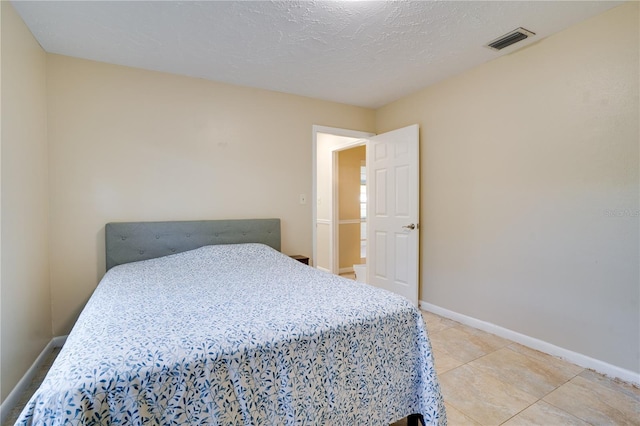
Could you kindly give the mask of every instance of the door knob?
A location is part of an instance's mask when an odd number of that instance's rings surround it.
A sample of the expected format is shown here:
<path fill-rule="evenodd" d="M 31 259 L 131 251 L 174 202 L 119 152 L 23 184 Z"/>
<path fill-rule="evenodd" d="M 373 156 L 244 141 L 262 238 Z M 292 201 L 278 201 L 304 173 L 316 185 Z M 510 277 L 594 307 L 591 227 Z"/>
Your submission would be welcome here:
<path fill-rule="evenodd" d="M 411 230 L 414 230 L 416 227 L 416 225 L 412 223 L 411 224 L 404 226 L 401 227 L 407 229 Z"/>

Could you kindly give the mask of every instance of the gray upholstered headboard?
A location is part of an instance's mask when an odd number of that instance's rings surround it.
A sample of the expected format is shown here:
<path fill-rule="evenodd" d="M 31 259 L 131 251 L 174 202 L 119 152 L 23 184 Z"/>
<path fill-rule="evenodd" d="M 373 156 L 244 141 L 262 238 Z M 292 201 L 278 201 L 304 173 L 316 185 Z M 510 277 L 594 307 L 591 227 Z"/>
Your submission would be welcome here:
<path fill-rule="evenodd" d="M 242 243 L 262 243 L 270 246 L 279 251 L 281 246 L 280 219 L 245 219 L 241 220 L 175 221 L 171 222 L 134 222 L 108 223 L 105 227 L 106 257 L 106 270 L 118 265 L 131 262 L 150 259 L 194 249 L 207 245 Z"/>

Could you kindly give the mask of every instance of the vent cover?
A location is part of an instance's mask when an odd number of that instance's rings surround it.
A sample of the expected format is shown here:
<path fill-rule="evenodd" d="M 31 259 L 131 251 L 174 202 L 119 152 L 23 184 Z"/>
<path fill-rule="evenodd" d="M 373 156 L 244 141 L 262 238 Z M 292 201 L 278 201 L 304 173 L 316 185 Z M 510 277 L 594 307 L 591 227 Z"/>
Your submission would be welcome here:
<path fill-rule="evenodd" d="M 499 51 L 518 42 L 536 34 L 521 27 L 520 27 L 492 41 L 485 45 L 487 47 L 493 50 Z"/>

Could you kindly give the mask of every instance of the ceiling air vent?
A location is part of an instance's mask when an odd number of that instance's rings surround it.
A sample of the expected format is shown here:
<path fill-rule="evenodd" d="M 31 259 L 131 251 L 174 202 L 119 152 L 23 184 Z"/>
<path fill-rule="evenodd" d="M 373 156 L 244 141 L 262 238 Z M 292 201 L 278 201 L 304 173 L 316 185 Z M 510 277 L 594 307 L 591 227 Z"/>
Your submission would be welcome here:
<path fill-rule="evenodd" d="M 488 43 L 486 47 L 499 51 L 518 42 L 527 38 L 535 35 L 536 34 L 521 27 L 520 27 Z"/>

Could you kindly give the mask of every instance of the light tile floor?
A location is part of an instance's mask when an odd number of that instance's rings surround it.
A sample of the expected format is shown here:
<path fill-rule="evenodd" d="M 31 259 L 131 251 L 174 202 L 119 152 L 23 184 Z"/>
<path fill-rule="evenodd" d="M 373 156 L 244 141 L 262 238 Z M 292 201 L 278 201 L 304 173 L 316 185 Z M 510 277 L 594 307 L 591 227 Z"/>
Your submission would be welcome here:
<path fill-rule="evenodd" d="M 440 382 L 450 425 L 640 425 L 640 389 L 627 383 L 611 379 L 562 360 L 496 336 L 427 312 L 423 312 L 432 344 L 436 368 Z"/>
<path fill-rule="evenodd" d="M 514 426 L 537 425 L 640 425 L 640 390 L 628 384 L 611 379 L 551 356 L 533 350 L 515 343 L 427 312 L 422 312 L 432 343 L 436 368 L 443 392 L 449 425 L 503 425 Z M 37 389 L 58 352 L 57 350 L 50 355 L 13 411 L 5 424 L 12 425 L 33 392 Z M 406 420 L 401 420 L 392 426 L 406 426 Z"/>

